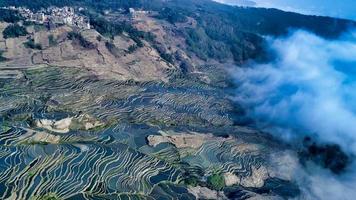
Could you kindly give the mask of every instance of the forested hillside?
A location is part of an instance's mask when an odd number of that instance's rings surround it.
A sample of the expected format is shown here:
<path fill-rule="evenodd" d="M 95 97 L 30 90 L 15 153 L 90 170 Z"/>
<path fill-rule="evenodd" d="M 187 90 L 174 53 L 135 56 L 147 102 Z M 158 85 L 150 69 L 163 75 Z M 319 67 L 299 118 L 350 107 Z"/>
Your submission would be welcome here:
<path fill-rule="evenodd" d="M 38 9 L 51 6 L 80 6 L 94 8 L 97 10 L 112 9 L 116 9 L 120 8 L 127 9 L 131 7 L 155 10 L 159 11 L 165 8 L 171 8 L 168 10 L 175 10 L 168 15 L 172 17 L 178 12 L 183 15 L 192 16 L 206 23 L 207 26 L 211 26 L 219 28 L 224 28 L 221 24 L 229 25 L 240 30 L 261 34 L 279 34 L 284 33 L 291 28 L 304 28 L 326 37 L 335 37 L 343 31 L 351 26 L 355 25 L 355 22 L 349 20 L 337 19 L 328 17 L 310 16 L 289 12 L 284 12 L 276 9 L 254 8 L 233 7 L 217 3 L 210 0 L 172 0 L 170 1 L 160 0 L 77 0 L 1 0 L 0 7 L 5 6 L 25 6 L 32 9 Z"/>
<path fill-rule="evenodd" d="M 183 22 L 189 17 L 194 18 L 197 22 L 197 26 L 193 28 L 189 28 L 179 29 L 179 31 L 186 39 L 188 50 L 204 60 L 211 58 L 221 61 L 232 59 L 238 62 L 251 58 L 256 58 L 262 54 L 263 42 L 261 35 L 276 35 L 287 34 L 290 29 L 305 29 L 327 38 L 331 38 L 336 37 L 350 27 L 354 26 L 355 22 L 347 20 L 326 17 L 310 16 L 287 12 L 274 9 L 254 8 L 233 7 L 221 4 L 208 0 L 174 0 L 170 1 L 158 0 L 101 0 L 99 1 L 89 0 L 4 0 L 0 2 L 0 6 L 25 6 L 32 9 L 39 9 L 51 6 L 80 6 L 88 8 L 95 13 L 100 13 L 105 10 L 113 10 L 122 9 L 127 11 L 131 7 L 140 9 L 151 10 L 159 12 L 157 18 L 164 19 L 173 24 Z M 96 14 L 91 14 L 92 24 L 99 32 L 111 36 L 121 32 L 129 26 L 115 23 L 107 23 Z M 4 19 L 14 21 L 17 17 L 9 18 L 7 13 L 2 13 Z M 135 40 L 140 46 L 138 38 L 143 38 L 144 34 L 136 35 Z M 161 52 L 168 60 L 172 60 L 172 56 Z"/>
<path fill-rule="evenodd" d="M 329 124 L 336 124 L 335 130 L 351 130 L 342 125 L 353 125 L 354 113 L 349 123 L 338 123 L 349 117 L 339 97 L 345 97 L 356 81 L 348 78 L 349 71 L 342 73 L 343 68 L 354 63 L 351 42 L 328 40 L 337 37 L 355 25 L 354 21 L 324 17 L 309 16 L 272 9 L 233 7 L 206 0 L 0 0 L 0 6 L 22 6 L 30 9 L 0 8 L 0 149 L 0 199 L 58 200 L 63 199 L 135 199 L 139 200 L 178 199 L 186 200 L 207 199 L 270 199 L 303 199 L 310 190 L 299 180 L 313 181 L 314 176 L 303 170 L 310 166 L 320 174 L 333 174 L 331 182 L 340 174 L 344 178 L 354 157 L 337 145 L 320 143 L 314 136 L 314 130 L 325 138 L 329 136 Z M 304 41 L 294 40 L 291 44 L 285 35 L 294 29 L 306 29 L 295 33 L 308 36 Z M 308 129 L 310 125 L 314 126 L 313 115 L 322 126 Z M 342 105 L 341 112 L 335 112 L 334 105 Z M 289 134 L 281 140 L 278 136 L 281 132 Z M 280 40 L 277 48 L 270 44 Z M 294 128 L 298 137 L 290 136 Z M 334 63 L 343 67 L 334 69 Z M 335 113 L 344 116 L 335 119 Z M 339 56 L 348 58 L 345 63 Z M 294 143 L 285 142 L 289 137 Z M 276 129 L 268 124 L 271 120 Z M 312 111 L 320 109 L 314 116 Z M 307 123 L 301 128 L 297 125 Z M 349 139 L 349 133 L 344 138 Z"/>

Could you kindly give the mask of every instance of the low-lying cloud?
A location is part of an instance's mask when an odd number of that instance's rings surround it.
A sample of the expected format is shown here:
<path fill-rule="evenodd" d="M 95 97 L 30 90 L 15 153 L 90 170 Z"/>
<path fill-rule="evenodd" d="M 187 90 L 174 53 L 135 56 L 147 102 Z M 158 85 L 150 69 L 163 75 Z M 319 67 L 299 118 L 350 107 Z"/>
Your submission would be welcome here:
<path fill-rule="evenodd" d="M 238 68 L 234 74 L 238 85 L 236 100 L 247 108 L 248 115 L 256 119 L 259 125 L 268 127 L 283 128 L 282 137 L 295 139 L 295 134 L 316 134 L 322 141 L 337 143 L 356 154 L 356 39 L 355 35 L 349 35 L 339 40 L 329 41 L 304 31 L 298 31 L 285 38 L 269 39 L 271 50 L 276 56 L 273 62 L 266 64 L 257 64 L 242 68 Z M 285 129 L 289 129 L 291 134 L 285 135 Z"/>
<path fill-rule="evenodd" d="M 275 58 L 272 62 L 265 64 L 254 64 L 236 69 L 233 74 L 238 86 L 235 99 L 245 108 L 247 115 L 256 121 L 256 125 L 289 142 L 298 141 L 306 135 L 311 135 L 317 140 L 324 143 L 335 143 L 340 145 L 342 149 L 350 154 L 356 154 L 356 34 L 349 33 L 336 40 L 327 40 L 305 31 L 292 32 L 288 37 L 268 39 L 271 51 Z M 355 187 L 356 183 L 356 170 L 349 170 L 346 174 L 336 175 L 326 170 L 308 170 L 303 172 L 305 176 L 298 177 L 298 182 L 304 184 L 305 198 L 310 199 L 353 199 L 356 195 Z"/>

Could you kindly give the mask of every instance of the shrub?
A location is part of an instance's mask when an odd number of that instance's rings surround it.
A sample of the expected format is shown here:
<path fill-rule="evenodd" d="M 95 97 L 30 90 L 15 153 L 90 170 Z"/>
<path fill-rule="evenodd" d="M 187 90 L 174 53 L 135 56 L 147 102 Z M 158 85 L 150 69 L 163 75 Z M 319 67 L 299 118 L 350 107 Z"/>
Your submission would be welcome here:
<path fill-rule="evenodd" d="M 13 38 L 21 36 L 24 36 L 28 34 L 28 33 L 24 27 L 17 24 L 12 24 L 8 26 L 7 26 L 3 32 L 3 36 L 5 39 L 9 38 Z"/>
<path fill-rule="evenodd" d="M 225 183 L 223 175 L 220 173 L 216 173 L 208 177 L 207 184 L 208 182 L 208 187 L 215 190 L 219 190 L 223 189 L 223 188 L 225 185 Z"/>
<path fill-rule="evenodd" d="M 36 32 L 43 31 L 47 30 L 47 29 L 44 25 L 38 24 L 34 24 L 34 29 Z"/>
<path fill-rule="evenodd" d="M 131 36 L 132 40 L 136 43 L 136 46 L 140 48 L 144 46 L 144 45 L 140 38 L 135 36 Z"/>
<path fill-rule="evenodd" d="M 43 200 L 59 200 L 62 198 L 59 198 L 56 194 L 52 193 L 48 193 L 50 194 L 47 194 L 36 199 Z"/>
<path fill-rule="evenodd" d="M 29 39 L 28 41 L 24 43 L 24 46 L 27 48 L 35 49 L 39 50 L 43 49 L 42 48 L 41 44 L 36 44 L 33 39 Z"/>
<path fill-rule="evenodd" d="M 168 53 L 160 53 L 160 57 L 166 61 L 170 63 L 173 63 L 173 59 L 174 60 L 172 55 Z"/>
<path fill-rule="evenodd" d="M 119 49 L 112 43 L 107 41 L 106 43 L 105 41 L 105 46 L 106 46 L 110 53 L 116 57 L 120 56 L 119 55 Z"/>
<path fill-rule="evenodd" d="M 8 59 L 2 56 L 4 55 L 1 55 L 5 52 L 0 50 L 0 62 L 8 61 L 6 60 Z"/>
<path fill-rule="evenodd" d="M 49 35 L 48 38 L 50 47 L 51 46 L 56 46 L 57 44 L 57 42 L 53 35 Z"/>
<path fill-rule="evenodd" d="M 84 48 L 89 49 L 93 49 L 97 47 L 92 43 L 86 40 L 80 33 L 74 32 L 73 31 L 68 33 L 68 39 L 72 40 L 74 42 L 80 43 L 78 44 Z"/>
<path fill-rule="evenodd" d="M 24 20 L 23 25 L 27 27 L 28 26 L 36 25 L 36 23 L 32 21 L 25 21 Z"/>
<path fill-rule="evenodd" d="M 198 185 L 198 181 L 196 177 L 190 177 L 186 179 L 185 178 L 184 182 L 187 186 L 188 185 L 195 187 Z"/>
<path fill-rule="evenodd" d="M 130 54 L 134 52 L 135 51 L 137 51 L 135 50 L 139 47 L 138 46 L 134 44 L 135 45 L 130 45 L 128 49 L 128 53 L 130 53 Z"/>

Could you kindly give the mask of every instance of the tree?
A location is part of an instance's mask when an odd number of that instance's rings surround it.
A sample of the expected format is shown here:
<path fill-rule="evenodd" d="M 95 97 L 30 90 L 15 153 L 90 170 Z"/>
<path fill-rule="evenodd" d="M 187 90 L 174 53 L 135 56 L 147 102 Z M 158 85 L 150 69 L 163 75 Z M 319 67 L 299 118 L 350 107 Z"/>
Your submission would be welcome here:
<path fill-rule="evenodd" d="M 12 24 L 8 26 L 7 26 L 3 32 L 3 36 L 5 39 L 9 38 L 13 38 L 21 36 L 24 36 L 28 34 L 28 33 L 25 28 L 26 27 L 21 26 L 17 24 Z"/>

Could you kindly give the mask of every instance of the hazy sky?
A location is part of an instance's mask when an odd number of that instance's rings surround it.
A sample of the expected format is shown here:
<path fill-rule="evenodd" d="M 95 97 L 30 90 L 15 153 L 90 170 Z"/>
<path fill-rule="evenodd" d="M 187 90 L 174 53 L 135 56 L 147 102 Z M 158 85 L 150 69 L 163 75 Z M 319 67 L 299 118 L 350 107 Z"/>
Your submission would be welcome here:
<path fill-rule="evenodd" d="M 251 2 L 255 2 L 257 7 L 269 7 L 278 8 L 284 10 L 298 12 L 306 14 L 322 15 L 335 17 L 346 18 L 356 20 L 356 0 L 216 0 L 216 1 L 229 4 L 233 4 L 238 5 L 244 2 L 248 2 L 248 5 L 251 5 Z"/>

